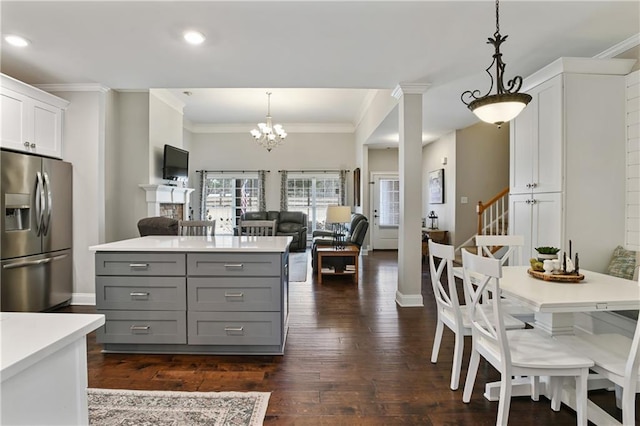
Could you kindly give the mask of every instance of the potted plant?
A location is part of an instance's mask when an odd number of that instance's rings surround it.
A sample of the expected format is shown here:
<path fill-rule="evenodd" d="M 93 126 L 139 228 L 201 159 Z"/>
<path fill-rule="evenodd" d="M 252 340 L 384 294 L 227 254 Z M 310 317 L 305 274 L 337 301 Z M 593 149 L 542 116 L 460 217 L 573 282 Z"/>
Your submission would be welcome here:
<path fill-rule="evenodd" d="M 538 252 L 538 260 L 543 261 L 549 259 L 557 259 L 558 255 L 557 254 L 560 250 L 559 248 L 553 247 L 542 246 L 534 249 Z"/>

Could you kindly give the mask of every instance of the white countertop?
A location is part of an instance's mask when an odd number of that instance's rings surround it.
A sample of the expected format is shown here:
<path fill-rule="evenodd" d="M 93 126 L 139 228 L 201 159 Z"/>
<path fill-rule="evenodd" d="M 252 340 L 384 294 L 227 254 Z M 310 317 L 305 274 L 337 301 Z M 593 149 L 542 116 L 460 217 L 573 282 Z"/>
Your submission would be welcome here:
<path fill-rule="evenodd" d="M 105 321 L 104 315 L 96 314 L 32 313 L 24 313 L 2 312 L 0 316 L 0 380 L 4 381 L 26 369 L 32 365 L 103 325 Z"/>
<path fill-rule="evenodd" d="M 123 252 L 134 251 L 157 252 L 228 252 L 232 251 L 249 252 L 285 252 L 293 238 L 289 236 L 271 236 L 261 237 L 239 236 L 211 236 L 207 237 L 199 236 L 147 236 L 88 247 L 92 251 L 104 251 Z"/>

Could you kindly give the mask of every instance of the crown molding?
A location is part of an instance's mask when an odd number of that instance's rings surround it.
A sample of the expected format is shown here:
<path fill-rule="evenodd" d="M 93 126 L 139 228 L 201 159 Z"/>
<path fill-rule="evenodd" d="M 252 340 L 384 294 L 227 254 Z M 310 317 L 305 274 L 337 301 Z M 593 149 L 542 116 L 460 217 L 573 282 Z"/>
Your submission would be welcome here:
<path fill-rule="evenodd" d="M 607 49 L 599 54 L 595 55 L 594 58 L 603 59 L 614 58 L 630 49 L 640 45 L 640 33 L 638 33 L 625 40 Z"/>
<path fill-rule="evenodd" d="M 355 127 L 350 123 L 299 123 L 293 124 L 281 123 L 288 134 L 299 133 L 354 133 Z M 188 123 L 188 127 L 184 126 L 188 130 L 194 133 L 248 133 L 257 126 L 253 124 L 208 124 Z"/>
<path fill-rule="evenodd" d="M 378 89 L 373 89 L 367 91 L 365 98 L 364 98 L 359 110 L 354 127 L 358 127 L 368 111 L 376 96 L 379 91 Z"/>
<path fill-rule="evenodd" d="M 422 94 L 432 85 L 427 83 L 399 83 L 396 87 L 391 94 L 393 98 L 400 99 L 401 96 L 411 94 Z"/>
<path fill-rule="evenodd" d="M 34 84 L 33 86 L 45 91 L 50 92 L 98 92 L 105 93 L 110 91 L 111 89 L 98 83 L 79 83 L 75 84 Z"/>
<path fill-rule="evenodd" d="M 150 89 L 150 94 L 153 95 L 169 106 L 174 109 L 181 114 L 185 113 L 184 112 L 185 103 L 173 95 L 172 93 L 165 89 Z"/>

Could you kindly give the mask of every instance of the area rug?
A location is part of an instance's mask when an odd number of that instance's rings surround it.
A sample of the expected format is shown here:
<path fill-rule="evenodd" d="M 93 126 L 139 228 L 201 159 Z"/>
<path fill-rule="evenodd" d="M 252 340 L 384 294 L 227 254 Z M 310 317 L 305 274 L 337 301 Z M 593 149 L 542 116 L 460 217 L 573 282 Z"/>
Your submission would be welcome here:
<path fill-rule="evenodd" d="M 230 426 L 247 426 L 262 425 L 270 396 L 269 392 L 189 392 L 94 389 L 88 389 L 89 424 L 93 426 L 176 426 L 180 425 L 197 426 L 201 425 Z"/>
<path fill-rule="evenodd" d="M 307 252 L 302 252 L 298 253 L 290 253 L 289 258 L 289 282 L 303 282 L 307 280 L 307 272 L 308 256 Z"/>

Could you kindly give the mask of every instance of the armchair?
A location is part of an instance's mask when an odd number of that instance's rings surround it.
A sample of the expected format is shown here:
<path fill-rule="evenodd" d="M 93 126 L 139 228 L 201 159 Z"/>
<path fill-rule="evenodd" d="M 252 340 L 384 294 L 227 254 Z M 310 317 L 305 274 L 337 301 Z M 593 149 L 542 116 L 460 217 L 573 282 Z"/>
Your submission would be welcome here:
<path fill-rule="evenodd" d="M 369 225 L 367 217 L 361 214 L 355 213 L 351 215 L 351 221 L 347 227 L 347 233 L 344 239 L 344 245 L 353 245 L 361 248 L 365 238 Z M 312 250 L 312 266 L 315 272 L 317 263 L 317 246 L 330 246 L 334 244 L 334 232 L 326 230 L 315 230 L 312 235 L 313 239 Z M 340 261 L 345 259 L 339 258 L 335 258 L 330 261 Z"/>
<path fill-rule="evenodd" d="M 291 251 L 305 251 L 307 243 L 307 215 L 301 212 L 277 211 L 260 211 L 256 212 L 247 212 L 241 215 L 240 221 L 257 220 L 277 220 L 275 236 L 292 236 L 293 240 L 289 246 Z"/>

